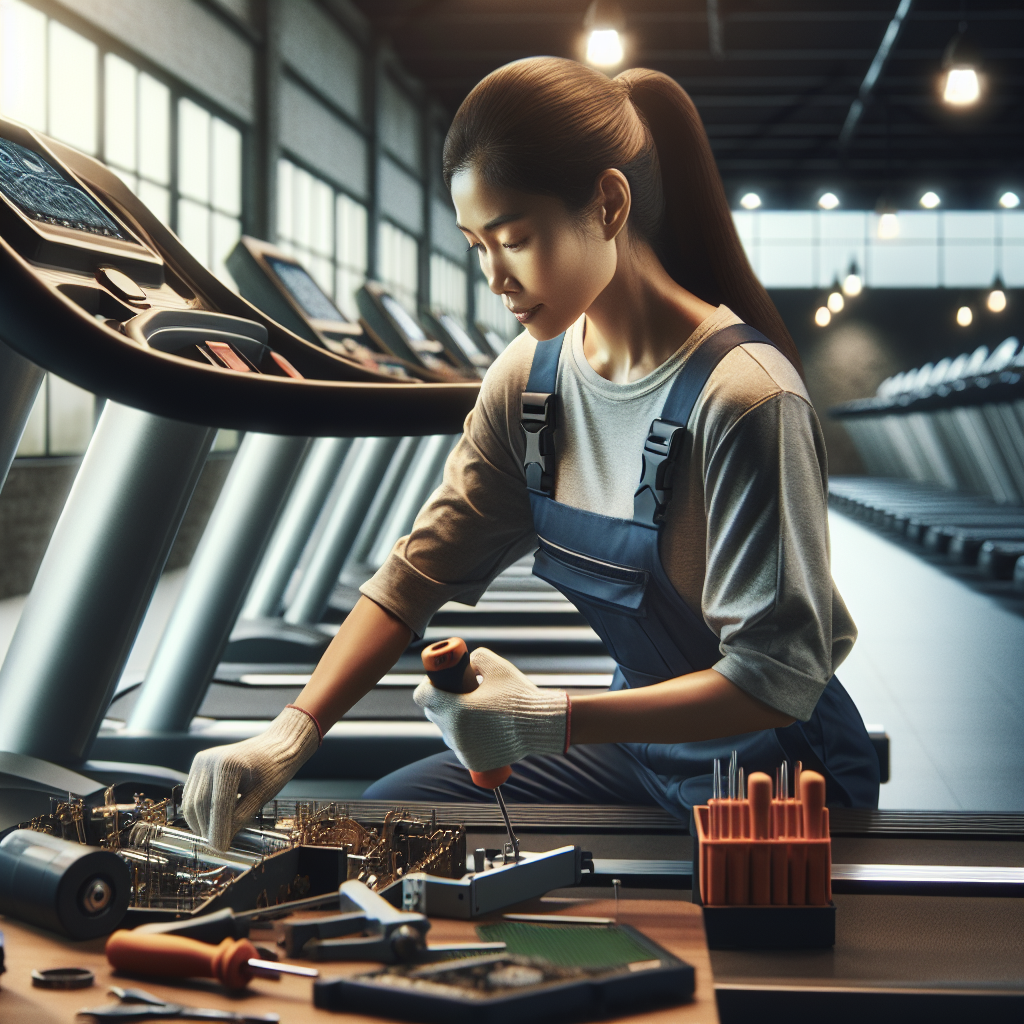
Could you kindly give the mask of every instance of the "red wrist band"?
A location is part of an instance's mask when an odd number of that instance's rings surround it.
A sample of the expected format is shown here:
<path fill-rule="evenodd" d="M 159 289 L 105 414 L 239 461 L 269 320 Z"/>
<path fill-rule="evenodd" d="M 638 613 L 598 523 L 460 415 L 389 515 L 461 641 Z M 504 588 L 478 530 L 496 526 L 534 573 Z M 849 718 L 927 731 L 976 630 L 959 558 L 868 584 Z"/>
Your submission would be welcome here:
<path fill-rule="evenodd" d="M 571 743 L 571 700 L 567 691 L 566 693 L 566 703 L 567 701 L 566 714 L 565 745 L 563 753 L 567 753 Z"/>
<path fill-rule="evenodd" d="M 322 728 L 317 718 L 311 712 L 306 709 L 294 704 L 290 704 L 285 707 L 297 710 L 309 717 L 316 729 L 318 736 L 318 746 L 322 744 L 324 736 Z"/>

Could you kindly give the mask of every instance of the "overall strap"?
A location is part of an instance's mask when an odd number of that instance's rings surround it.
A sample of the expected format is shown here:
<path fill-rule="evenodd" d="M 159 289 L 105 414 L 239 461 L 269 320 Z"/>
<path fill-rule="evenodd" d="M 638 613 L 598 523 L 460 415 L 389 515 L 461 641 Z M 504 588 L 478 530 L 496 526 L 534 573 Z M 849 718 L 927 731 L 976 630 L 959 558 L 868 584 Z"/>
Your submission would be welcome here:
<path fill-rule="evenodd" d="M 739 324 L 724 328 L 704 340 L 685 362 L 672 385 L 663 407 L 661 417 L 652 422 L 642 455 L 642 468 L 640 482 L 634 496 L 634 523 L 657 530 L 664 521 L 671 496 L 672 476 L 687 424 L 697 400 L 718 363 L 734 348 L 746 343 L 774 344 L 749 325 Z"/>
<path fill-rule="evenodd" d="M 521 422 L 526 447 L 524 459 L 527 486 L 529 490 L 550 496 L 554 486 L 554 432 L 556 425 L 557 393 L 557 371 L 564 333 L 555 338 L 537 343 L 526 390 L 522 395 Z"/>

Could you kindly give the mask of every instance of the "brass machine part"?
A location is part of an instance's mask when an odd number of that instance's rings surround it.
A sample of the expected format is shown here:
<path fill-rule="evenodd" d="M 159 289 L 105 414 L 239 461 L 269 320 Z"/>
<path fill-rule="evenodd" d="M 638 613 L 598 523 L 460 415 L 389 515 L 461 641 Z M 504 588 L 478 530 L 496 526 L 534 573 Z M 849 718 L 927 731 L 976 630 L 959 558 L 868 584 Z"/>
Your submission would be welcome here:
<path fill-rule="evenodd" d="M 52 812 L 20 826 L 115 851 L 128 864 L 132 880 L 131 908 L 190 913 L 227 892 L 239 877 L 262 864 L 267 857 L 297 847 L 330 847 L 346 853 L 346 875 L 378 892 L 410 873 L 422 871 L 439 877 L 460 878 L 465 871 L 466 839 L 463 825 L 439 825 L 434 814 L 427 820 L 397 808 L 387 813 L 379 828 L 368 827 L 350 817 L 344 804 L 300 802 L 288 806 L 275 800 L 273 816 L 260 817 L 260 827 L 243 829 L 226 852 L 214 850 L 200 837 L 183 828 L 173 800 L 156 801 L 136 793 L 134 803 L 117 804 L 112 787 L 105 792 L 103 804 L 92 808 L 79 799 L 55 802 Z M 275 898 L 261 891 L 258 903 L 262 906 L 306 894 L 299 877 Z"/>

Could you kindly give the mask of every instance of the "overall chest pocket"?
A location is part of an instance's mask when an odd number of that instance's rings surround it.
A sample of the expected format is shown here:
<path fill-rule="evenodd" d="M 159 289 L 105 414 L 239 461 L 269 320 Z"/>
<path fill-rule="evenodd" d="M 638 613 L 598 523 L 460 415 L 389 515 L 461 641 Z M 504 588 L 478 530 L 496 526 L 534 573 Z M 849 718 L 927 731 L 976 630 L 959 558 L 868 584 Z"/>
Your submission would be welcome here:
<path fill-rule="evenodd" d="M 540 538 L 540 546 L 534 557 L 534 574 L 554 586 L 575 602 L 576 598 L 612 609 L 633 617 L 643 617 L 645 613 L 643 605 L 650 573 L 646 571 L 618 566 L 569 551 Z"/>

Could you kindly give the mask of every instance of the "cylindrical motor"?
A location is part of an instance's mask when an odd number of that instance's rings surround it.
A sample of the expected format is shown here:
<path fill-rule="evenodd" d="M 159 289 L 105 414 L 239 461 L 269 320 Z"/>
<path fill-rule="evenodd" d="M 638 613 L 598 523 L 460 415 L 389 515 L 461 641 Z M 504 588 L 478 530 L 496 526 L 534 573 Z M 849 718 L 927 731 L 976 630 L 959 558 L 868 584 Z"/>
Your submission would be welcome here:
<path fill-rule="evenodd" d="M 130 898 L 130 874 L 127 864 L 111 851 L 83 845 L 32 830 L 15 830 L 0 843 L 0 913 L 64 934 L 74 939 L 87 939 L 109 934 L 120 926 Z"/>

